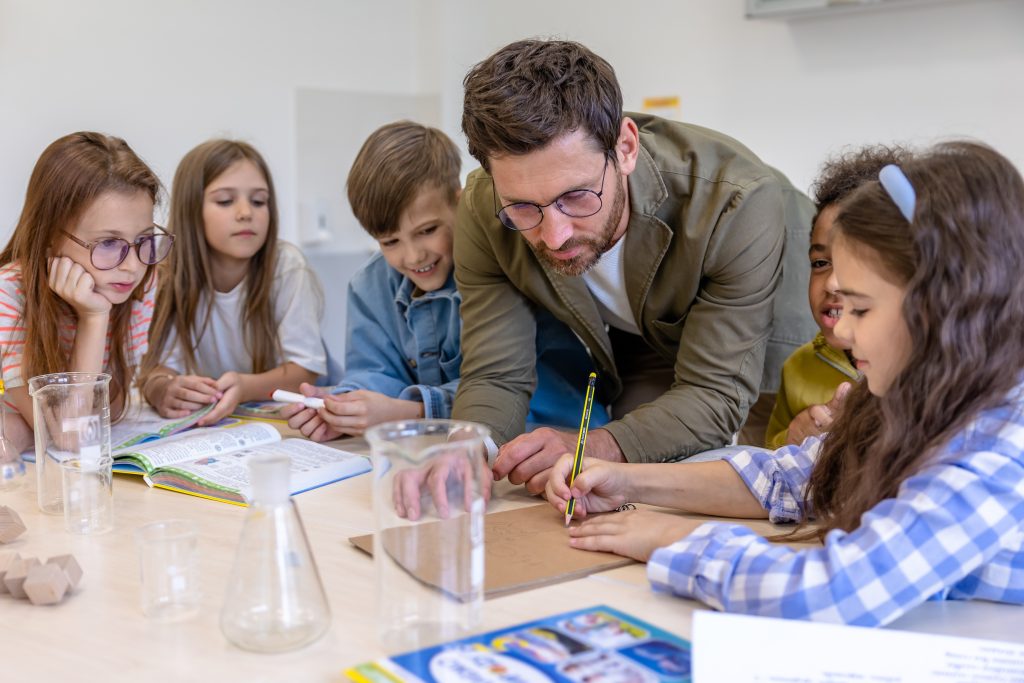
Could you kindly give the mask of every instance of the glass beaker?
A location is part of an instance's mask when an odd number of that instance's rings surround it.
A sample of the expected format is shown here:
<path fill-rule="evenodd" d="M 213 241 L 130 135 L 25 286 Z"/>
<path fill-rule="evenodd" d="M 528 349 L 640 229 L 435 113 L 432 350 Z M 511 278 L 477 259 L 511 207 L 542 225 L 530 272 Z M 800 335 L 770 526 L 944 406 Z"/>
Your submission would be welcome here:
<path fill-rule="evenodd" d="M 298 648 L 313 642 L 325 633 L 330 623 L 330 612 L 319 574 L 298 512 L 290 496 L 290 459 L 287 455 L 276 453 L 252 457 L 249 464 L 252 495 L 236 555 L 221 616 L 221 629 L 228 640 L 243 649 L 260 652 L 279 652 Z"/>
<path fill-rule="evenodd" d="M 448 420 L 413 420 L 380 424 L 365 432 L 373 454 L 373 488 L 376 531 L 374 538 L 374 559 L 377 577 L 378 633 L 382 646 L 391 653 L 418 649 L 471 634 L 480 626 L 483 599 L 485 486 L 490 487 L 493 478 L 487 465 L 485 442 L 490 430 L 478 424 Z"/>
<path fill-rule="evenodd" d="M 62 464 L 66 461 L 77 461 L 87 469 L 97 468 L 111 459 L 109 392 L 110 375 L 102 373 L 85 373 L 69 372 L 32 377 L 28 384 L 33 403 L 38 505 L 44 513 L 63 514 L 63 487 Z"/>
<path fill-rule="evenodd" d="M 168 520 L 148 524 L 137 529 L 134 533 L 139 555 L 141 608 L 146 617 L 165 622 L 185 620 L 196 616 L 200 610 L 200 574 L 197 523 L 184 520 Z"/>

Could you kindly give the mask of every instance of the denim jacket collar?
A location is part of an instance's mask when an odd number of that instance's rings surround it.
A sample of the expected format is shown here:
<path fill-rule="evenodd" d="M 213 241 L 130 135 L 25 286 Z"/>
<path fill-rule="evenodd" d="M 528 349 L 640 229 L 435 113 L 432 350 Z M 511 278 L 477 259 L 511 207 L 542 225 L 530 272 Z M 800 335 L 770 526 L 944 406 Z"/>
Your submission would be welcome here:
<path fill-rule="evenodd" d="M 401 282 L 395 291 L 394 302 L 404 317 L 410 307 L 424 301 L 440 298 L 447 298 L 459 302 L 461 299 L 455 285 L 454 276 L 454 269 L 449 275 L 444 286 L 434 291 L 424 293 L 418 297 L 412 297 L 416 287 L 411 279 L 389 268 L 389 276 L 396 278 L 400 278 Z"/>

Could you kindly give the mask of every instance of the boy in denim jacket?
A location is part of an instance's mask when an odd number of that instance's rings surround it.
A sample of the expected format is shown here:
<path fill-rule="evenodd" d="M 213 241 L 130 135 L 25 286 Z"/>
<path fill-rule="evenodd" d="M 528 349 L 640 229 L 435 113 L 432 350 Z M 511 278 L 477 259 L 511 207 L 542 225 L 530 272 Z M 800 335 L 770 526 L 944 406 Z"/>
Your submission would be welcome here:
<path fill-rule="evenodd" d="M 348 197 L 355 216 L 366 231 L 377 240 L 381 250 L 352 279 L 348 288 L 346 367 L 342 381 L 335 388 L 301 387 L 304 395 L 324 397 L 325 407 L 315 410 L 294 405 L 283 411 L 291 426 L 317 442 L 362 433 L 370 426 L 390 420 L 449 417 L 460 374 L 461 299 L 453 278 L 452 242 L 456 208 L 460 191 L 460 152 L 444 133 L 406 120 L 383 126 L 370 135 L 357 156 L 347 179 Z M 578 421 L 591 362 L 585 349 L 569 328 L 550 315 L 538 321 L 536 340 L 538 385 L 530 404 L 529 422 L 574 427 Z M 594 406 L 591 423 L 594 427 L 608 421 L 603 406 Z"/>

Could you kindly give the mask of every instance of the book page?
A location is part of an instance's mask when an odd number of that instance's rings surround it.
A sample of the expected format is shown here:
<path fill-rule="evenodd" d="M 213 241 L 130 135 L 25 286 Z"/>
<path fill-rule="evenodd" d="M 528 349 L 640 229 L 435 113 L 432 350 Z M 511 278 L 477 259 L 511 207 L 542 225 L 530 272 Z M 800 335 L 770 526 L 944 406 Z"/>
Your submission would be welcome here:
<path fill-rule="evenodd" d="M 184 430 L 192 426 L 213 408 L 215 404 L 211 404 L 185 417 L 168 419 L 160 417 L 156 411 L 147 405 L 143 406 L 133 406 L 130 413 L 121 421 L 111 426 L 111 436 L 112 452 L 117 456 L 117 452 L 138 444 L 165 437 Z"/>
<path fill-rule="evenodd" d="M 238 492 L 248 501 L 251 487 L 249 477 L 248 460 L 258 454 L 278 453 L 287 455 L 291 461 L 290 477 L 292 495 L 371 470 L 368 458 L 303 439 L 287 439 L 281 442 L 210 455 L 166 469 L 166 474 L 195 482 L 208 489 L 225 491 Z M 163 473 L 157 471 L 151 479 L 159 484 Z M 269 425 L 262 425 L 272 430 Z"/>
<path fill-rule="evenodd" d="M 186 433 L 134 448 L 129 451 L 115 454 L 115 460 L 126 457 L 138 462 L 149 472 L 166 465 L 171 465 L 278 441 L 281 439 L 279 432 L 271 425 L 260 422 L 241 423 L 224 427 L 198 428 Z"/>
<path fill-rule="evenodd" d="M 841 681 L 900 683 L 943 680 L 968 682 L 1005 683 L 1024 680 L 1024 644 L 886 630 L 700 611 L 695 613 L 693 627 L 693 676 L 695 681 L 747 681 L 765 683 L 835 683 Z M 780 656 L 780 644 L 798 643 L 799 654 Z M 743 656 L 737 657 L 738 648 Z"/>

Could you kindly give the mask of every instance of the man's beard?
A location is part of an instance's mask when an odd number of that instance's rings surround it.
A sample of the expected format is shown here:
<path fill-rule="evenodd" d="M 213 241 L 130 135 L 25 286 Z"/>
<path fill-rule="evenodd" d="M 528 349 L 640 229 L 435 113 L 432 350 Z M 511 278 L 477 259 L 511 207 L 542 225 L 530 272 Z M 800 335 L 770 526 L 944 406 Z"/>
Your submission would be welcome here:
<path fill-rule="evenodd" d="M 612 245 L 614 236 L 623 215 L 625 203 L 625 193 L 617 183 L 615 195 L 608 217 L 597 237 L 571 237 L 557 251 L 569 251 L 582 245 L 584 251 L 569 260 L 558 259 L 554 256 L 551 249 L 541 242 L 531 246 L 538 259 L 560 274 L 566 276 L 580 276 L 597 264 L 600 258 Z M 550 209 L 558 210 L 554 206 Z"/>

